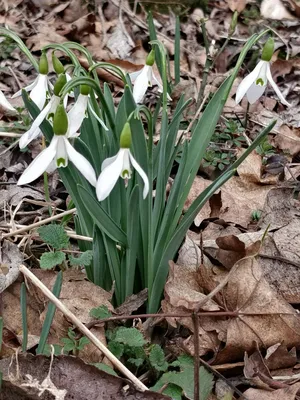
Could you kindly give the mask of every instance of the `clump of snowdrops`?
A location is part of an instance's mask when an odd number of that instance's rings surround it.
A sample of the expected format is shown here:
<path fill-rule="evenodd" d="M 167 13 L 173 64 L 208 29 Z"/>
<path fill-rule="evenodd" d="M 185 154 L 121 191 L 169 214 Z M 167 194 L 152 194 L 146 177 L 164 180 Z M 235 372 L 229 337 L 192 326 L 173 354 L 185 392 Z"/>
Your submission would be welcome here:
<path fill-rule="evenodd" d="M 86 269 L 87 278 L 109 291 L 114 285 L 114 302 L 120 305 L 126 297 L 148 287 L 148 312 L 156 312 L 159 307 L 168 273 L 169 261 L 174 259 L 193 220 L 210 196 L 234 175 L 237 167 L 274 126 L 274 122 L 264 129 L 239 159 L 235 162 L 214 182 L 198 196 L 183 215 L 183 209 L 189 192 L 234 81 L 247 53 L 266 33 L 254 34 L 245 45 L 231 74 L 223 83 L 206 106 L 202 116 L 193 124 L 190 139 L 186 140 L 178 134 L 183 113 L 192 100 L 181 97 L 170 117 L 168 89 L 173 86 L 167 75 L 167 58 L 164 46 L 157 39 L 150 42 L 152 48 L 142 69 L 130 76 L 114 65 L 104 62 L 95 62 L 87 50 L 79 44 L 70 42 L 44 46 L 39 64 L 18 36 L 9 30 L 0 27 L 0 35 L 12 38 L 28 57 L 37 73 L 35 81 L 14 96 L 21 95 L 33 121 L 29 130 L 21 137 L 20 148 L 24 148 L 34 139 L 44 136 L 47 145 L 20 176 L 18 185 L 28 184 L 41 176 L 44 172 L 59 169 L 60 176 L 77 209 L 75 220 L 76 232 L 81 235 L 93 237 L 93 243 L 79 241 L 80 250 L 93 250 L 93 261 Z M 284 104 L 288 105 L 271 77 L 269 64 L 272 54 L 272 41 L 267 41 L 261 60 L 251 74 L 243 80 L 237 92 L 237 103 L 246 94 L 251 103 L 261 96 L 269 81 Z M 105 68 L 123 79 L 125 90 L 119 103 L 116 107 L 108 84 L 100 85 L 97 73 L 98 68 Z M 150 85 L 157 85 L 161 95 L 153 113 L 142 102 Z M 52 53 L 52 62 L 56 77 L 52 83 L 48 77 L 47 51 Z M 59 50 L 72 62 L 67 71 L 55 54 Z M 88 60 L 89 70 L 82 68 L 76 56 L 78 51 Z M 166 192 L 168 179 L 174 166 L 177 170 L 170 192 Z M 2 107 L 14 110 L 8 100 L 0 92 L 0 102 Z M 161 77 L 154 76 L 153 65 L 157 62 Z M 154 145 L 153 135 L 160 133 L 160 141 Z M 157 133 L 158 119 L 161 127 Z"/>

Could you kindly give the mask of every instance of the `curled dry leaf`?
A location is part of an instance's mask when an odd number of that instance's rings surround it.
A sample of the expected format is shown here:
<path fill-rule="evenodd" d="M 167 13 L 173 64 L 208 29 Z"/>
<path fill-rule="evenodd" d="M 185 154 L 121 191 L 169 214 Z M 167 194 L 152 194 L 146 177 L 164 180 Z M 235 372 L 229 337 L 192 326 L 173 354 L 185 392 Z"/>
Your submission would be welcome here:
<path fill-rule="evenodd" d="M 216 362 L 223 362 L 229 360 L 238 359 L 244 351 L 249 351 L 253 350 L 253 343 L 257 342 L 260 347 L 268 347 L 279 342 L 284 338 L 285 344 L 289 347 L 300 345 L 300 322 L 293 308 L 277 293 L 271 287 L 263 275 L 262 269 L 255 257 L 247 257 L 237 262 L 231 271 L 227 287 L 223 290 L 224 300 L 228 310 L 246 313 L 259 314 L 250 316 L 243 315 L 229 320 L 225 348 L 217 356 Z"/>
<path fill-rule="evenodd" d="M 237 11 L 239 13 L 240 13 L 244 10 L 246 6 L 247 0 L 227 0 L 228 5 L 230 9 L 232 12 Z"/>
<path fill-rule="evenodd" d="M 282 150 L 283 150 L 293 156 L 300 152 L 300 128 L 290 127 L 286 125 L 283 125 L 279 127 L 279 132 L 274 139 L 274 142 L 275 146 Z"/>
<path fill-rule="evenodd" d="M 289 352 L 285 344 L 281 343 L 276 343 L 276 344 L 268 348 L 265 358 L 265 363 L 269 370 L 274 370 L 291 367 L 295 366 L 297 362 L 296 348 L 294 346 Z"/>
<path fill-rule="evenodd" d="M 1 400 L 10 400 L 31 399 L 35 400 L 44 399 L 67 400 L 75 399 L 78 400 L 107 400 L 116 399 L 120 400 L 124 399 L 149 400 L 167 400 L 169 397 L 151 391 L 139 392 L 129 383 L 129 391 L 124 391 L 122 387 L 129 382 L 98 369 L 92 365 L 85 364 L 80 358 L 68 356 L 59 356 L 54 358 L 50 371 L 50 358 L 43 356 L 34 356 L 30 354 L 18 354 L 17 365 L 15 357 L 0 360 L 0 369 L 3 374 L 3 378 L 1 396 Z M 64 392 L 65 392 L 65 397 L 57 397 Z M 42 397 L 38 395 L 44 389 Z"/>
<path fill-rule="evenodd" d="M 300 388 L 300 383 L 298 382 L 291 386 L 284 388 L 272 391 L 268 391 L 259 389 L 255 389 L 251 388 L 247 390 L 244 392 L 244 396 L 249 400 L 283 400 L 296 400 L 296 396 Z"/>
<path fill-rule="evenodd" d="M 249 155 L 242 165 L 238 169 L 239 177 L 234 176 L 222 186 L 222 187 L 203 207 L 195 219 L 195 225 L 199 226 L 204 219 L 211 217 L 217 217 L 244 227 L 247 227 L 251 220 L 253 210 L 262 210 L 267 194 L 271 188 L 270 184 L 274 184 L 277 180 L 277 177 L 272 176 L 264 178 L 261 177 L 261 157 L 254 153 Z M 212 182 L 198 176 L 194 181 L 184 209 L 187 209 L 196 198 Z M 221 198 L 219 202 L 220 206 L 218 212 L 218 207 L 214 207 L 214 199 L 218 194 Z"/>
<path fill-rule="evenodd" d="M 0 249 L 0 294 L 7 288 L 15 282 L 19 275 L 19 265 L 23 262 L 23 258 L 21 253 L 17 245 L 9 241 L 5 240 L 1 246 Z"/>
<path fill-rule="evenodd" d="M 246 379 L 250 381 L 251 385 L 256 387 L 265 389 L 269 389 L 269 385 L 262 380 L 260 376 L 264 376 L 271 380 L 273 379 L 268 368 L 265 363 L 263 358 L 259 350 L 257 350 L 249 356 L 246 351 L 244 358 L 244 375 Z"/>

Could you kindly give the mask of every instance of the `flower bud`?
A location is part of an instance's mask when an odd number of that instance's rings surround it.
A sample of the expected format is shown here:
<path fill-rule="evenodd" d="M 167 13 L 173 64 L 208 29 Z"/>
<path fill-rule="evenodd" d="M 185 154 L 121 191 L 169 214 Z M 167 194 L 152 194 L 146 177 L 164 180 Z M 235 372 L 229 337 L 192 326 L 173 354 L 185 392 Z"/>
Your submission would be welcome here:
<path fill-rule="evenodd" d="M 90 87 L 87 85 L 81 85 L 80 88 L 80 94 L 88 96 L 86 95 L 89 95 L 90 91 Z"/>
<path fill-rule="evenodd" d="M 60 60 L 56 57 L 55 53 L 53 51 L 52 56 L 52 62 L 54 70 L 58 75 L 64 73 L 64 67 Z"/>
<path fill-rule="evenodd" d="M 126 122 L 123 128 L 122 132 L 120 136 L 120 148 L 130 148 L 131 144 L 131 131 L 130 124 L 127 122 Z"/>
<path fill-rule="evenodd" d="M 238 17 L 238 13 L 239 12 L 235 11 L 232 17 L 229 29 L 229 36 L 232 36 L 234 33 L 237 25 Z"/>
<path fill-rule="evenodd" d="M 273 38 L 270 37 L 265 44 L 263 48 L 262 53 L 261 59 L 264 61 L 270 61 L 273 55 L 274 51 L 274 42 Z"/>
<path fill-rule="evenodd" d="M 54 115 L 53 124 L 53 130 L 55 135 L 61 136 L 66 134 L 68 129 L 68 119 L 66 111 L 63 104 L 61 102 L 57 107 Z"/>
<path fill-rule="evenodd" d="M 49 74 L 48 73 L 48 62 L 47 58 L 46 53 L 43 52 L 40 58 L 39 67 L 39 73 L 45 75 Z"/>
<path fill-rule="evenodd" d="M 53 91 L 56 96 L 59 96 L 60 93 L 65 84 L 67 83 L 66 76 L 65 74 L 60 74 L 58 78 L 55 83 Z"/>
<path fill-rule="evenodd" d="M 153 48 L 148 55 L 146 59 L 146 65 L 150 66 L 154 66 L 153 65 L 155 61 L 155 52 Z"/>

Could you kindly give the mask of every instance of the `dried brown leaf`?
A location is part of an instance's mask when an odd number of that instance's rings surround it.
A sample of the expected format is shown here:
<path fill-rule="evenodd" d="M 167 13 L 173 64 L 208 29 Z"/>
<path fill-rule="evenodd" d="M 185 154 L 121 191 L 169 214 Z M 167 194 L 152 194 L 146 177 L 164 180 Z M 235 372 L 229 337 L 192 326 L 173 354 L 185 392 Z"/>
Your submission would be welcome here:
<path fill-rule="evenodd" d="M 255 389 L 251 388 L 247 390 L 244 392 L 244 396 L 249 400 L 283 400 L 295 400 L 298 392 L 300 388 L 300 383 L 298 382 L 291 386 L 273 391 L 268 391 L 259 389 Z"/>
<path fill-rule="evenodd" d="M 131 385 L 126 393 L 123 389 L 124 384 L 128 384 L 128 382 L 116 376 L 111 375 L 99 370 L 94 366 L 86 364 L 78 358 L 67 356 L 63 356 L 55 357 L 50 372 L 50 358 L 43 356 L 34 356 L 30 354 L 19 354 L 17 366 L 15 358 L 7 358 L 0 361 L 0 368 L 3 373 L 3 378 L 1 396 L 1 400 L 49 400 L 54 398 L 57 400 L 69 400 L 73 399 L 80 400 L 109 400 L 113 399 L 142 400 L 158 400 L 169 399 L 168 397 L 151 391 L 139 392 Z M 65 392 L 65 397 L 57 397 L 64 392 Z M 47 387 L 49 388 L 43 391 Z"/>

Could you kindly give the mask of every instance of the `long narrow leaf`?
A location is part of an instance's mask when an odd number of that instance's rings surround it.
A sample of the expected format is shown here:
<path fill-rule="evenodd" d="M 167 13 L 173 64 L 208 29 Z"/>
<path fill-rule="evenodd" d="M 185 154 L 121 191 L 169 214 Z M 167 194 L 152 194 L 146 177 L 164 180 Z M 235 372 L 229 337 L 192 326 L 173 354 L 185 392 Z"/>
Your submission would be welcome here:
<path fill-rule="evenodd" d="M 97 199 L 83 187 L 80 185 L 78 185 L 78 191 L 81 198 L 93 218 L 95 224 L 112 239 L 117 242 L 119 242 L 125 246 L 127 245 L 127 240 L 125 232 L 122 231 L 120 227 L 116 225 L 116 224 L 103 208 L 101 206 Z"/>
<path fill-rule="evenodd" d="M 44 349 L 50 330 L 56 309 L 56 307 L 53 303 L 49 302 L 47 311 L 45 319 L 43 325 L 39 343 L 38 347 L 35 354 L 39 354 L 43 353 Z M 53 294 L 58 298 L 60 294 L 62 285 L 62 277 L 63 279 L 62 271 L 60 271 L 57 275 L 57 277 L 52 290 Z"/>

